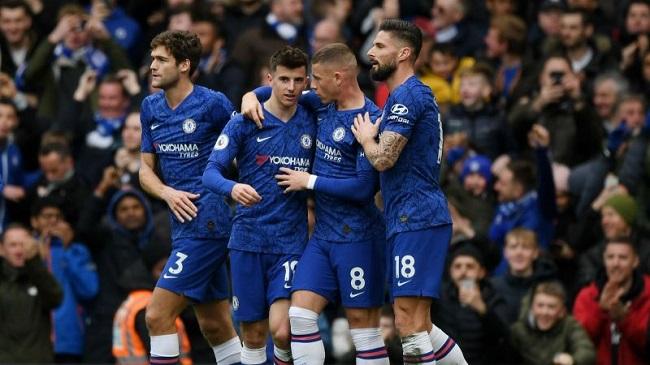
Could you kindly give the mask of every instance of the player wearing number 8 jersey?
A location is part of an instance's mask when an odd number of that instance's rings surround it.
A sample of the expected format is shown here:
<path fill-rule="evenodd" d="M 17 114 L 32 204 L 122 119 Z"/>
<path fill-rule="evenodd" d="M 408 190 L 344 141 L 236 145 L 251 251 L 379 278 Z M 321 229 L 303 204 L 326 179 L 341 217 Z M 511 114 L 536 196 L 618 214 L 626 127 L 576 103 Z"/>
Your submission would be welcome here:
<path fill-rule="evenodd" d="M 223 195 L 231 196 L 238 204 L 229 243 L 231 264 L 234 318 L 241 323 L 243 341 L 242 364 L 260 364 L 266 361 L 266 338 L 270 330 L 275 346 L 275 364 L 290 363 L 289 323 L 288 314 L 293 272 L 307 241 L 307 215 L 306 194 L 302 192 L 285 193 L 276 183 L 275 176 L 281 167 L 310 172 L 313 158 L 315 127 L 312 114 L 296 103 L 307 82 L 307 55 L 297 48 L 286 47 L 271 56 L 269 81 L 273 84 L 271 97 L 264 105 L 264 116 L 267 121 L 266 128 L 259 130 L 240 114 L 230 120 L 216 142 L 203 178 L 204 184 L 211 190 Z M 239 183 L 222 177 L 235 157 L 239 172 Z"/>
<path fill-rule="evenodd" d="M 188 303 L 192 302 L 203 334 L 212 346 L 218 364 L 238 364 L 241 345 L 232 324 L 229 305 L 228 280 L 224 263 L 230 226 L 228 208 L 225 201 L 203 189 L 201 178 L 210 151 L 219 133 L 234 111 L 232 105 L 223 94 L 192 84 L 190 76 L 197 66 L 201 50 L 199 39 L 194 33 L 169 31 L 160 34 L 151 41 L 152 69 L 152 86 L 165 90 L 149 96 L 143 101 L 141 110 L 142 134 L 140 181 L 143 188 L 152 195 L 165 201 L 170 209 L 172 224 L 172 252 L 154 291 L 146 312 L 146 320 L 151 338 L 151 364 L 171 364 L 178 360 L 179 346 L 175 320 Z M 160 168 L 161 176 L 156 174 L 157 164 Z"/>
<path fill-rule="evenodd" d="M 390 278 L 391 295 L 394 301 L 395 323 L 402 340 L 404 363 L 434 364 L 439 359 L 442 364 L 449 353 L 455 350 L 453 363 L 465 363 L 454 342 L 440 343 L 440 338 L 445 336 L 431 323 L 430 316 L 431 299 L 439 296 L 439 287 L 451 234 L 451 222 L 446 200 L 440 188 L 438 179 L 442 154 L 442 128 L 438 108 L 430 89 L 415 77 L 414 64 L 421 48 L 422 38 L 420 30 L 414 24 L 400 20 L 390 19 L 383 22 L 368 54 L 372 64 L 371 75 L 376 81 L 386 81 L 390 91 L 389 97 L 384 107 L 381 119 L 373 124 L 368 114 L 356 116 L 352 130 L 370 162 L 380 173 L 381 190 L 385 205 L 388 247 L 387 251 L 392 267 Z M 379 132 L 379 142 L 375 139 Z"/>

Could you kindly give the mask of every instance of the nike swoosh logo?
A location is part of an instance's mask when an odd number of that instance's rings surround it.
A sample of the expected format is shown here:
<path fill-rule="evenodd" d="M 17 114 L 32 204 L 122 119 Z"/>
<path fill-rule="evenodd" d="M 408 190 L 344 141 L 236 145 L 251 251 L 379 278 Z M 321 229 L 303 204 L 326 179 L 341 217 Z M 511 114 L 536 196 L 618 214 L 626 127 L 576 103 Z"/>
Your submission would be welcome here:
<path fill-rule="evenodd" d="M 397 287 L 400 287 L 412 281 L 412 278 L 411 280 L 403 281 L 405 282 L 398 281 L 397 285 L 399 286 Z"/>
<path fill-rule="evenodd" d="M 350 298 L 354 298 L 364 293 L 366 291 L 362 291 L 362 292 L 355 293 L 351 293 L 349 294 Z"/>
<path fill-rule="evenodd" d="M 257 142 L 262 142 L 267 140 L 271 138 L 271 136 L 263 138 L 257 137 L 256 141 L 257 139 Z"/>
<path fill-rule="evenodd" d="M 286 289 L 291 289 L 292 286 L 286 283 L 284 285 L 285 290 Z"/>
<path fill-rule="evenodd" d="M 163 276 L 163 278 L 167 279 L 176 278 L 177 278 L 177 276 L 169 275 L 166 273 Z"/>
<path fill-rule="evenodd" d="M 157 129 L 161 124 L 155 124 L 151 125 L 150 129 L 153 130 Z"/>

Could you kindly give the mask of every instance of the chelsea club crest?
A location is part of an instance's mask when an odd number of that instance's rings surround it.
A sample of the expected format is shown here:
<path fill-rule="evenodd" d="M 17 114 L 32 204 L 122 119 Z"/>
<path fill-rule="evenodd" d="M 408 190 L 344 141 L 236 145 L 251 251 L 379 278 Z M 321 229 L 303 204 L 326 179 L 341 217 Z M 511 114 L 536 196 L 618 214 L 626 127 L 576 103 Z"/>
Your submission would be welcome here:
<path fill-rule="evenodd" d="M 183 131 L 187 134 L 193 133 L 196 129 L 196 122 L 192 119 L 186 119 L 183 123 L 182 125 Z"/>
<path fill-rule="evenodd" d="M 311 148 L 312 144 L 312 140 L 311 136 L 307 134 L 303 134 L 301 137 L 300 141 L 303 148 L 307 149 Z"/>
<path fill-rule="evenodd" d="M 335 129 L 332 134 L 332 137 L 335 142 L 339 142 L 344 139 L 346 132 L 345 133 L 345 128 L 341 127 L 339 127 Z"/>

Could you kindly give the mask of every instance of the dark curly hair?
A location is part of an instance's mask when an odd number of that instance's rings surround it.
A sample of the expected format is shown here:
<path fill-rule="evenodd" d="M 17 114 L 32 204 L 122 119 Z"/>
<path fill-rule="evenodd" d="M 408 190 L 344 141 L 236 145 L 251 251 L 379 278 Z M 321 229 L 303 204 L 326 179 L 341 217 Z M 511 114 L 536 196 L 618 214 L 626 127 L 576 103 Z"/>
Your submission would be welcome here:
<path fill-rule="evenodd" d="M 199 38 L 195 33 L 184 31 L 166 31 L 159 34 L 151 41 L 150 46 L 152 50 L 158 47 L 162 46 L 169 50 L 175 59 L 177 64 L 185 60 L 189 60 L 190 64 L 190 70 L 189 74 L 192 75 L 198 66 L 202 50 Z"/>
<path fill-rule="evenodd" d="M 272 55 L 270 59 L 270 68 L 271 72 L 275 72 L 278 66 L 282 66 L 290 69 L 294 69 L 302 67 L 308 68 L 308 57 L 306 53 L 299 48 L 289 46 L 285 46 L 285 47 L 279 50 Z"/>

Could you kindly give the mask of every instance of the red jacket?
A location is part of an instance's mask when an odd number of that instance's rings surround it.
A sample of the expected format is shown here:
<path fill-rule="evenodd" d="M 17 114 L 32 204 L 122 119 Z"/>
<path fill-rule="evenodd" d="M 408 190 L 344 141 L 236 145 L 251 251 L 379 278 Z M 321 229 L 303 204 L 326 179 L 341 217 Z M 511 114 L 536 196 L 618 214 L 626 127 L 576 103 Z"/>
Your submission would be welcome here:
<path fill-rule="evenodd" d="M 623 320 L 617 323 L 619 331 L 621 335 L 618 350 L 618 365 L 650 364 L 647 351 L 648 345 L 648 325 L 650 317 L 650 275 L 639 276 L 643 281 L 642 290 L 632 298 L 629 310 Z M 599 308 L 600 287 L 594 282 L 579 292 L 575 302 L 573 311 L 576 319 L 582 324 L 597 348 L 597 365 L 611 365 L 611 332 L 610 327 L 612 322 L 607 312 Z"/>

